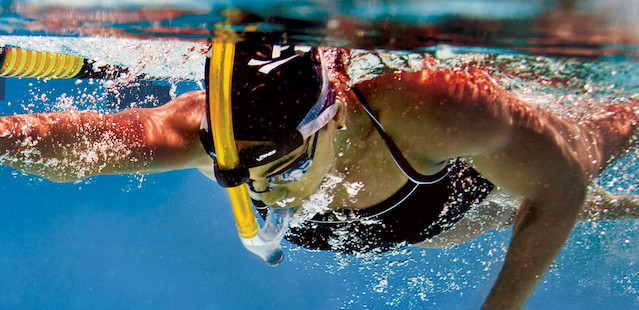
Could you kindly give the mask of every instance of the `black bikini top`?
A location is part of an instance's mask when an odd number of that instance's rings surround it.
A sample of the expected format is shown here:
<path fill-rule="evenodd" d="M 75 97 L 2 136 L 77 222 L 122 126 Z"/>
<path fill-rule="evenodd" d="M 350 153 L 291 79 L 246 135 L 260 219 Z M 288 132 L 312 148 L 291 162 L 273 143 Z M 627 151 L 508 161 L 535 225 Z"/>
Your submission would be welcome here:
<path fill-rule="evenodd" d="M 459 220 L 470 207 L 484 199 L 492 189 L 492 184 L 486 180 L 460 159 L 451 159 L 446 167 L 434 175 L 423 175 L 414 170 L 372 112 L 366 100 L 358 89 L 353 88 L 354 92 L 390 151 L 393 158 L 400 169 L 409 179 L 405 185 L 393 195 L 382 202 L 363 210 L 346 210 L 321 213 L 299 225 L 292 228 L 285 238 L 291 242 L 309 249 L 328 250 L 344 253 L 362 253 L 372 251 L 387 251 L 402 245 L 416 243 L 432 237 L 446 230 Z M 265 217 L 264 210 L 257 209 Z"/>

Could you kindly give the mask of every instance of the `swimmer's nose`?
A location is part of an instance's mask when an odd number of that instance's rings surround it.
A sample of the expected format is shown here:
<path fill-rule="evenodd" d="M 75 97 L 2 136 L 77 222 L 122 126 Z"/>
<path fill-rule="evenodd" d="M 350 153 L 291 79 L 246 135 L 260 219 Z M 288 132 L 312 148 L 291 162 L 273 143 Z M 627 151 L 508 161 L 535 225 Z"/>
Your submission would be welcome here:
<path fill-rule="evenodd" d="M 248 183 L 248 185 L 251 191 L 255 193 L 264 193 L 269 191 L 270 189 L 268 180 L 253 180 L 251 179 Z"/>

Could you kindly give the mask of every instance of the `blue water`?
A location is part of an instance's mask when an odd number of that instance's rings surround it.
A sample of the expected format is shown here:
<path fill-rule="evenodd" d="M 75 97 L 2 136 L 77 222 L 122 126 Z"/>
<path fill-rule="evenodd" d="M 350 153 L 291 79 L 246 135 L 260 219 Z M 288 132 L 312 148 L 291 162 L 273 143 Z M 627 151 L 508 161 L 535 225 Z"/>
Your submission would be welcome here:
<path fill-rule="evenodd" d="M 195 171 L 180 171 L 144 176 L 99 176 L 77 183 L 57 184 L 0 166 L 0 193 L 3 198 L 0 210 L 0 309 L 477 309 L 488 292 L 501 266 L 511 231 L 494 231 L 452 249 L 438 250 L 407 248 L 388 254 L 357 257 L 309 251 L 285 242 L 286 260 L 276 268 L 268 267 L 258 258 L 246 252 L 238 239 L 226 193 L 212 181 Z M 561 253 L 531 297 L 525 309 L 639 309 L 639 221 L 625 220 L 579 224 Z M 491 6 L 472 7 L 465 1 L 453 1 L 453 7 L 440 2 L 428 12 L 418 10 L 415 2 L 368 6 L 356 1 L 353 6 L 335 5 L 342 12 L 379 20 L 389 15 L 414 24 L 420 19 L 434 22 L 446 16 L 472 13 L 495 18 L 514 17 L 526 19 L 554 6 L 552 1 L 529 2 L 513 1 L 517 6 L 504 6 L 505 1 L 483 1 Z M 23 79 L 7 79 L 5 99 L 0 101 L 0 115 L 57 110 L 55 99 L 67 94 L 88 93 L 108 94 L 100 83 Z M 197 82 L 169 82 L 155 81 L 141 86 L 121 101 L 82 102 L 75 107 L 115 112 L 141 99 L 134 96 L 135 91 L 150 90 L 158 100 L 145 103 L 150 106 L 165 102 L 174 86 L 176 94 L 200 88 Z M 632 154 L 610 170 L 600 182 L 616 192 L 637 193 L 637 156 Z M 606 95 L 628 96 L 638 91 L 631 73 L 636 72 L 636 62 L 626 71 L 618 70 L 616 88 L 610 90 L 606 83 L 578 84 L 582 89 L 587 86 L 609 91 Z M 300 16 L 312 2 L 291 6 L 288 12 Z M 184 25 L 197 25 L 197 19 L 186 19 Z M 629 43 L 626 56 L 635 52 Z M 33 98 L 46 93 L 47 100 Z M 6 13 L 3 26 L 8 25 Z"/>
<path fill-rule="evenodd" d="M 76 183 L 58 184 L 1 167 L 0 175 L 3 204 L 0 212 L 0 309 L 44 308 L 49 309 L 427 309 L 476 309 L 487 293 L 501 265 L 510 231 L 495 231 L 453 249 L 435 250 L 408 248 L 391 254 L 363 257 L 341 256 L 326 252 L 310 252 L 285 242 L 286 259 L 279 267 L 268 267 L 258 258 L 247 253 L 238 240 L 226 193 L 213 182 L 196 171 L 179 171 L 147 176 L 102 176 Z M 526 309 L 619 309 L 639 306 L 638 223 L 631 220 L 579 225 L 564 250 L 531 298 Z M 0 102 L 0 114 L 47 110 L 47 104 L 26 106 L 34 101 L 29 95 L 34 88 L 52 98 L 80 89 L 86 92 L 101 91 L 97 83 L 91 88 L 73 81 L 41 81 L 30 79 L 8 79 L 6 99 Z M 198 88 L 195 83 L 178 83 L 180 92 Z M 624 173 L 634 165 L 630 162 L 620 166 Z M 611 176 L 618 186 L 623 187 L 620 181 Z"/>

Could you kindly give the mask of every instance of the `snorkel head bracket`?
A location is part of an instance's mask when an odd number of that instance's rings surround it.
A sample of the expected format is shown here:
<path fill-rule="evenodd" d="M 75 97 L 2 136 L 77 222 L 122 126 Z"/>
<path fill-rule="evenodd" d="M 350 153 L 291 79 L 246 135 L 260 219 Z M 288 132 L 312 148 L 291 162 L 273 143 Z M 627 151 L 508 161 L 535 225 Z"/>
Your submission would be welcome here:
<path fill-rule="evenodd" d="M 287 210 L 272 213 L 261 231 L 257 222 L 246 183 L 249 175 L 248 168 L 240 163 L 233 127 L 231 99 L 232 83 L 236 36 L 230 35 L 221 35 L 212 39 L 211 50 L 207 62 L 205 75 L 207 82 L 208 119 L 214 150 L 215 171 L 219 183 L 227 190 L 235 218 L 239 236 L 244 246 L 251 252 L 257 255 L 270 265 L 278 265 L 283 259 L 283 254 L 280 243 L 288 227 L 291 211 Z"/>
<path fill-rule="evenodd" d="M 236 187 L 246 183 L 249 181 L 249 170 L 245 166 L 241 164 L 234 168 L 228 169 L 220 169 L 218 163 L 214 161 L 214 171 L 216 180 L 221 187 L 227 188 L 232 187 Z"/>
<path fill-rule="evenodd" d="M 247 184 L 249 180 L 249 168 L 264 165 L 288 154 L 304 144 L 311 135 L 325 125 L 335 114 L 334 95 L 328 86 L 328 80 L 317 50 L 307 46 L 273 45 L 244 41 L 227 25 L 222 25 L 212 40 L 211 51 L 207 58 L 205 80 L 209 108 L 207 114 L 209 131 L 207 139 L 212 147 L 207 150 L 215 162 L 215 173 L 219 184 L 227 189 L 233 210 L 240 238 L 245 247 L 271 265 L 279 263 L 283 258 L 280 242 L 287 230 L 293 211 L 289 209 L 276 209 L 270 206 L 262 229 L 257 223 Z M 235 140 L 257 142 L 248 147 L 241 146 L 239 150 Z"/>

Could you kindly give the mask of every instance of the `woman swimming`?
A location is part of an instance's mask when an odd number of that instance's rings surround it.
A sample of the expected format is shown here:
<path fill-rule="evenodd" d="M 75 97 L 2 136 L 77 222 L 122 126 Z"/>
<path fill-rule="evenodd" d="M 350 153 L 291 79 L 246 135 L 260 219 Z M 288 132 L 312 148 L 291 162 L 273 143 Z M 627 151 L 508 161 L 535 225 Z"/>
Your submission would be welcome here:
<path fill-rule="evenodd" d="M 307 247 L 346 251 L 388 249 L 405 243 L 435 246 L 459 242 L 496 227 L 507 225 L 514 212 L 495 212 L 486 225 L 469 231 L 465 214 L 492 206 L 490 197 L 504 192 L 521 202 L 514 218 L 514 231 L 502 271 L 485 302 L 484 309 L 520 309 L 568 237 L 581 212 L 590 182 L 617 156 L 634 144 L 639 119 L 636 102 L 606 106 L 582 121 L 530 106 L 499 86 L 481 69 L 397 71 L 352 86 L 346 73 L 350 52 L 339 49 L 314 49 L 302 47 L 238 44 L 234 70 L 233 115 L 241 161 L 249 169 L 253 199 L 269 206 L 298 207 L 324 183 L 327 174 L 339 175 L 343 184 L 361 184 L 357 192 L 338 185 L 331 190 L 333 211 L 318 215 L 290 236 L 291 240 Z M 134 109 L 111 115 L 83 112 L 68 112 L 0 117 L 0 146 L 2 164 L 58 181 L 69 181 L 98 174 L 148 173 L 195 167 L 213 177 L 210 145 L 200 143 L 199 132 L 207 129 L 205 91 L 185 94 L 158 108 Z M 344 243 L 332 234 L 340 229 L 348 233 Z"/>

